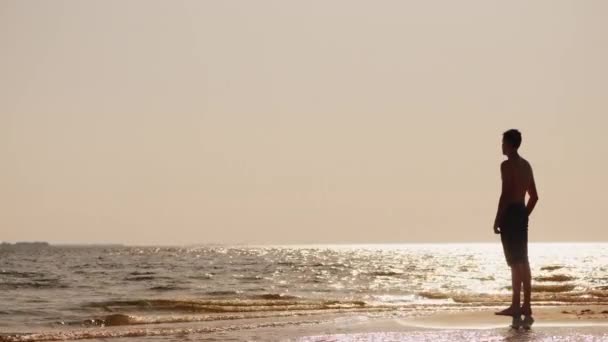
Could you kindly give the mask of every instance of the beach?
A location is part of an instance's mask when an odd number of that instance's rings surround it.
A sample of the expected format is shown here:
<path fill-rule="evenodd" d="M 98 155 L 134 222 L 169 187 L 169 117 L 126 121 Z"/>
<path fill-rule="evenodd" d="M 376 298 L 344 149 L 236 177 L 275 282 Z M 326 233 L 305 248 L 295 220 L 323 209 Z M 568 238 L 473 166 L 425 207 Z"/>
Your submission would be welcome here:
<path fill-rule="evenodd" d="M 258 340 L 269 341 L 371 341 L 602 341 L 608 338 L 608 306 L 593 306 L 558 306 L 535 308 L 535 315 L 536 322 L 530 330 L 520 329 L 516 330 L 508 327 L 511 318 L 496 316 L 488 309 L 447 313 L 437 313 L 428 315 L 409 317 L 378 318 L 360 314 L 321 315 L 311 320 L 301 320 L 294 321 L 289 319 L 268 321 L 244 319 L 229 326 L 215 322 L 196 326 L 149 326 L 137 329 L 110 327 L 81 330 L 40 332 L 36 334 L 5 336 L 1 337 L 0 341 L 44 341 L 92 339 L 97 340 L 135 341 L 142 339 L 158 339 L 175 341 L 200 339 L 224 341 Z"/>
<path fill-rule="evenodd" d="M 572 341 L 602 341 L 608 338 L 608 315 L 599 313 L 608 309 L 604 306 L 572 306 L 565 310 L 561 307 L 550 307 L 536 308 L 534 317 L 536 321 L 531 330 L 520 329 L 516 330 L 509 328 L 510 318 L 493 315 L 493 310 L 482 310 L 453 313 L 440 313 L 407 319 L 375 320 L 364 320 L 347 328 L 342 327 L 337 333 L 298 337 L 291 340 L 298 341 L 414 341 Z M 564 313 L 564 311 L 576 312 L 576 314 Z"/>

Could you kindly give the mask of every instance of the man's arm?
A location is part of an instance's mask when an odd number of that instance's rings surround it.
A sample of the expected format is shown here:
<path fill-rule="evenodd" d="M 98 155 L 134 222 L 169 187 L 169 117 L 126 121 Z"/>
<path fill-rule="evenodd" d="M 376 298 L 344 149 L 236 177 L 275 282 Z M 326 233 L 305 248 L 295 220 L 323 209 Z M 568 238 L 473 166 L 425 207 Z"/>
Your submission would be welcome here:
<path fill-rule="evenodd" d="M 497 212 L 494 224 L 494 230 L 495 234 L 500 234 L 499 225 L 502 220 L 502 216 L 504 211 L 505 201 L 507 190 L 509 186 L 509 179 L 507 171 L 507 166 L 506 161 L 501 163 L 501 175 L 502 185 Z"/>
<path fill-rule="evenodd" d="M 526 207 L 528 216 L 531 214 L 535 206 L 539 199 L 537 191 L 533 174 L 532 168 L 530 165 L 530 183 L 527 190 L 529 195 L 529 198 Z"/>

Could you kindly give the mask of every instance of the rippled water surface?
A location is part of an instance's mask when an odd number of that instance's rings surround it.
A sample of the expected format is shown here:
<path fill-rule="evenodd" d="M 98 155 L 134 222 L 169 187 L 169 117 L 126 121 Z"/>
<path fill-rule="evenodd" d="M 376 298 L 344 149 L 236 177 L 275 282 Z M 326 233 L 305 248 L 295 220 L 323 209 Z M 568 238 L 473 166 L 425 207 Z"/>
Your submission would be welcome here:
<path fill-rule="evenodd" d="M 152 337 L 184 333 L 201 333 L 296 324 L 315 324 L 324 320 L 328 314 L 357 312 L 369 315 L 415 315 L 425 311 L 450 310 L 484 306 L 501 306 L 510 301 L 510 274 L 499 244 L 412 244 L 404 245 L 283 246 L 245 247 L 239 246 L 173 247 L 94 247 L 0 248 L 0 336 L 0 340 L 106 337 L 111 333 L 118 337 Z M 533 305 L 585 303 L 608 304 L 608 244 L 530 244 L 530 259 L 533 275 Z M 115 330 L 95 330 L 100 326 L 116 326 Z"/>

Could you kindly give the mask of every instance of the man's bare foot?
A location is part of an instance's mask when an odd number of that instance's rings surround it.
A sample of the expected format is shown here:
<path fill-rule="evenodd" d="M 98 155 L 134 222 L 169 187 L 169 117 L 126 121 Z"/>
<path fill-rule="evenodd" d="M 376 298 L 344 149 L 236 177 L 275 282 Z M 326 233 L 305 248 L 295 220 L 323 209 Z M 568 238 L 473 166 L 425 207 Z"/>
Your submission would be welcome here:
<path fill-rule="evenodd" d="M 523 322 L 520 316 L 513 316 L 512 318 L 512 322 L 510 326 L 512 329 L 516 329 L 516 330 L 523 326 Z"/>
<path fill-rule="evenodd" d="M 534 321 L 533 317 L 530 315 L 526 315 L 522 321 L 521 319 L 521 324 L 520 326 L 527 330 L 531 329 L 532 324 L 533 326 Z"/>
<path fill-rule="evenodd" d="M 521 314 L 520 310 L 518 307 L 514 307 L 512 306 L 508 308 L 498 312 L 495 312 L 496 315 L 512 316 L 516 316 Z"/>

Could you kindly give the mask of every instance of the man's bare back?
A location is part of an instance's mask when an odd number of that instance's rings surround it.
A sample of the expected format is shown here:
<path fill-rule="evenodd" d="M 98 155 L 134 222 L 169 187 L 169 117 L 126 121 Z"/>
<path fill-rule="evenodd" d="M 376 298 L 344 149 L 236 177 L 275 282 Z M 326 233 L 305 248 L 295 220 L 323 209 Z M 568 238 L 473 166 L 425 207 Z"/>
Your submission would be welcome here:
<path fill-rule="evenodd" d="M 537 197 L 535 181 L 534 180 L 532 168 L 528 161 L 519 156 L 503 161 L 501 165 L 502 187 L 502 196 L 504 196 L 504 205 L 508 206 L 509 204 L 518 203 L 525 203 L 525 196 L 527 192 L 532 198 Z M 527 207 L 527 213 L 530 214 L 532 208 Z"/>

